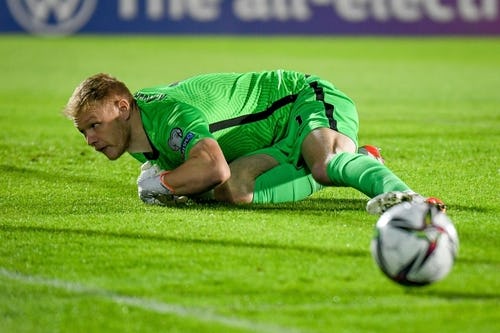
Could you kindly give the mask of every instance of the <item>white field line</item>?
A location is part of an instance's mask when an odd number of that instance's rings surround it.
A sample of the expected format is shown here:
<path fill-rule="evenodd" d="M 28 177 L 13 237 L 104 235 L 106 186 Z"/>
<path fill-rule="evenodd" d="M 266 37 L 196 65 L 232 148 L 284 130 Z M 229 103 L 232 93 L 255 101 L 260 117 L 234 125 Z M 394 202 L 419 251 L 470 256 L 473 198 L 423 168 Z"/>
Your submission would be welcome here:
<path fill-rule="evenodd" d="M 88 286 L 78 283 L 56 279 L 51 279 L 39 276 L 27 275 L 11 271 L 4 268 L 0 267 L 0 276 L 14 281 L 19 283 L 54 288 L 78 295 L 101 298 L 119 305 L 125 305 L 160 314 L 166 314 L 181 317 L 188 317 L 202 322 L 213 323 L 254 332 L 265 333 L 300 333 L 301 331 L 291 328 L 284 327 L 271 324 L 259 323 L 235 317 L 221 315 L 205 309 L 184 306 L 176 304 L 166 303 L 152 299 L 122 295 L 112 291 L 100 288 Z"/>

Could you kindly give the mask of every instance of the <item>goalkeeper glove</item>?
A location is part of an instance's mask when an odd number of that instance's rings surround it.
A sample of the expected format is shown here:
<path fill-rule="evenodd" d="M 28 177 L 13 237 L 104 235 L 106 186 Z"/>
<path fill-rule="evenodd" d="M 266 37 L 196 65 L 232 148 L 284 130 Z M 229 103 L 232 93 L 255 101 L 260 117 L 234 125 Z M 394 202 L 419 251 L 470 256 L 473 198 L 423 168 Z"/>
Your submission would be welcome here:
<path fill-rule="evenodd" d="M 189 199 L 185 196 L 174 195 L 171 190 L 166 187 L 161 180 L 161 177 L 168 173 L 167 171 L 163 171 L 157 166 L 152 164 L 148 161 L 141 166 L 141 173 L 137 180 L 138 190 L 138 194 L 141 200 L 147 204 L 164 206 L 182 204 L 186 204 Z"/>

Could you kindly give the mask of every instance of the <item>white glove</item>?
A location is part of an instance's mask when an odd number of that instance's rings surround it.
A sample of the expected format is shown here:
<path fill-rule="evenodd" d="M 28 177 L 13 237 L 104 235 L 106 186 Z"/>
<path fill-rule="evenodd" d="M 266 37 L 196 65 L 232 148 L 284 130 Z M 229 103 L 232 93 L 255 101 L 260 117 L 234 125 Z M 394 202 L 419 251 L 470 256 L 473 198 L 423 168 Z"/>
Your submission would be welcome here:
<path fill-rule="evenodd" d="M 138 194 L 141 200 L 147 204 L 164 206 L 171 205 L 183 204 L 187 203 L 188 199 L 187 197 L 174 195 L 169 189 L 164 186 L 160 179 L 160 177 L 166 172 L 161 170 L 158 166 L 152 164 L 148 161 L 141 166 L 141 173 L 137 180 L 138 190 Z"/>

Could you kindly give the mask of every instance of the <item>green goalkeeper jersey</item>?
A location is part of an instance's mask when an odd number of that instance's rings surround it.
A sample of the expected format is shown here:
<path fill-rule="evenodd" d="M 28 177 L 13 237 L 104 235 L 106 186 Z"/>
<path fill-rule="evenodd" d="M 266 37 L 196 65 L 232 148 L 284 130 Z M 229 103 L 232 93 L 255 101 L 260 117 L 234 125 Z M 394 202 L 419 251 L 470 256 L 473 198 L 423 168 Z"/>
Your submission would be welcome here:
<path fill-rule="evenodd" d="M 209 138 L 217 140 L 228 163 L 239 157 L 250 154 L 266 154 L 274 158 L 280 165 L 258 177 L 255 183 L 253 202 L 273 202 L 294 201 L 316 191 L 318 187 L 304 163 L 302 152 L 303 142 L 312 131 L 321 128 L 327 128 L 347 136 L 357 146 L 359 123 L 356 108 L 352 100 L 329 82 L 318 77 L 291 71 L 273 71 L 242 73 L 221 73 L 201 75 L 167 86 L 154 87 L 141 90 L 134 95 L 140 112 L 143 125 L 153 149 L 153 153 L 131 154 L 140 161 L 150 160 L 164 170 L 172 170 L 186 161 L 193 146 L 202 139 Z M 381 163 L 367 156 L 345 152 L 334 154 L 326 167 L 326 172 L 333 185 L 354 187 L 370 197 L 391 191 L 406 191 L 410 188 Z"/>
<path fill-rule="evenodd" d="M 182 164 L 189 154 L 190 149 L 199 141 L 205 138 L 212 138 L 217 140 L 228 162 L 259 149 L 271 146 L 286 136 L 288 123 L 292 106 L 299 92 L 308 86 L 306 74 L 297 72 L 278 70 L 274 71 L 241 73 L 219 73 L 196 76 L 170 85 L 142 89 L 134 95 L 139 108 L 144 128 L 153 147 L 153 154 L 130 154 L 143 163 L 146 159 L 153 160 L 163 169 L 170 170 Z"/>

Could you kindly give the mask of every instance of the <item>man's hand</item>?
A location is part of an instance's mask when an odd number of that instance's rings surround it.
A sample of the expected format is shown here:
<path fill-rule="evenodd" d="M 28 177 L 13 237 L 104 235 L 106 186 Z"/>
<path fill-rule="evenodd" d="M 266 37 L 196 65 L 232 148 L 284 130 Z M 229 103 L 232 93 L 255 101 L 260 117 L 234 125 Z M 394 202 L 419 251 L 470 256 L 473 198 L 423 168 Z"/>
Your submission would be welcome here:
<path fill-rule="evenodd" d="M 182 204 L 186 204 L 188 201 L 188 197 L 174 195 L 168 188 L 164 186 L 161 180 L 161 176 L 165 173 L 165 171 L 160 170 L 158 166 L 152 164 L 148 161 L 141 166 L 141 173 L 137 180 L 138 190 L 138 194 L 141 200 L 147 204 L 165 206 Z"/>

